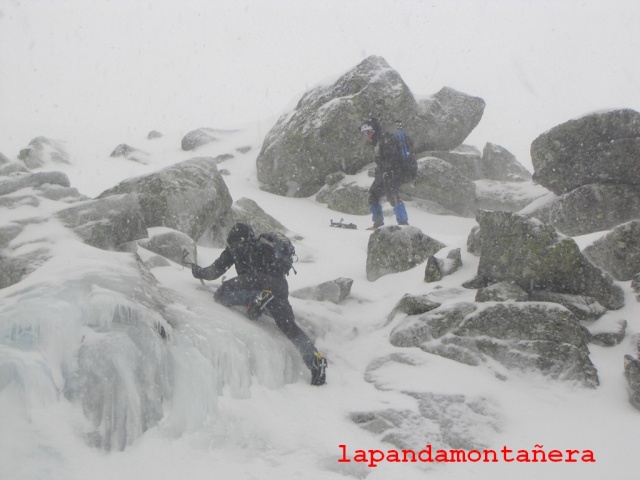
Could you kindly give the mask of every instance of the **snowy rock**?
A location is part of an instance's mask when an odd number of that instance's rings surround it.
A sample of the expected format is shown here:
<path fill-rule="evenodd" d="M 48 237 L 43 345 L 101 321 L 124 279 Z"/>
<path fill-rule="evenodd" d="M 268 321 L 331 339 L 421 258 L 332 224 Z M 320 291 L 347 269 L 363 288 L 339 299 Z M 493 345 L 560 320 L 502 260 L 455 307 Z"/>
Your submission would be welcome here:
<path fill-rule="evenodd" d="M 529 300 L 529 294 L 512 281 L 503 281 L 486 287 L 478 289 L 475 298 L 475 302 L 503 302 L 511 300 L 521 302 Z"/>
<path fill-rule="evenodd" d="M 1 152 L 0 153 L 0 166 L 10 163 L 10 159 L 7 157 Z"/>
<path fill-rule="evenodd" d="M 438 258 L 434 255 L 430 256 L 427 261 L 424 279 L 425 282 L 435 282 L 441 280 L 444 276 L 452 274 L 462 267 L 461 252 L 459 248 L 451 250 L 448 254 L 446 258 L 442 259 Z"/>
<path fill-rule="evenodd" d="M 23 164 L 19 162 L 11 162 L 0 165 L 0 176 L 7 176 L 11 175 L 15 173 L 29 173 L 29 169 Z"/>
<path fill-rule="evenodd" d="M 200 128 L 189 132 L 182 138 L 181 145 L 182 150 L 187 151 L 194 150 L 202 146 L 207 144 L 218 140 L 215 136 L 216 130 L 209 128 Z"/>
<path fill-rule="evenodd" d="M 130 146 L 126 144 L 119 144 L 113 151 L 110 155 L 110 157 L 122 157 L 128 160 L 146 165 L 149 163 L 147 153 Z"/>
<path fill-rule="evenodd" d="M 443 150 L 448 151 L 460 146 L 481 120 L 484 111 L 485 103 L 483 99 L 471 96 L 448 87 L 444 87 L 432 97 L 421 99 L 418 104 L 419 115 L 426 120 L 426 136 L 419 134 L 414 138 L 415 152 L 421 152 L 427 150 Z"/>
<path fill-rule="evenodd" d="M 530 181 L 509 182 L 492 180 L 475 180 L 475 194 L 476 200 L 475 205 L 477 210 L 486 210 L 518 212 L 536 200 L 543 197 L 549 193 L 545 188 Z"/>
<path fill-rule="evenodd" d="M 153 139 L 160 138 L 163 136 L 161 132 L 154 130 L 153 130 L 149 132 L 147 136 L 147 139 L 151 140 Z"/>
<path fill-rule="evenodd" d="M 429 200 L 438 203 L 443 207 L 454 212 L 458 215 L 470 217 L 475 214 L 475 186 L 473 182 L 458 172 L 458 170 L 448 163 L 438 158 L 432 157 L 426 157 L 418 160 L 418 175 L 415 181 L 402 187 L 402 191 L 416 198 Z"/>
<path fill-rule="evenodd" d="M 493 402 L 483 397 L 458 394 L 446 394 L 413 391 L 408 389 L 399 389 L 398 393 L 409 397 L 413 401 L 417 402 L 418 410 L 408 410 L 391 408 L 375 411 L 357 411 L 350 414 L 351 420 L 363 429 L 372 433 L 379 437 L 381 441 L 389 443 L 399 449 L 415 450 L 417 445 L 429 444 L 436 448 L 474 449 L 489 445 L 494 434 L 501 431 L 502 418 Z M 420 365 L 420 360 L 414 356 L 396 353 L 373 360 L 367 367 L 364 379 L 380 390 L 389 390 L 386 380 L 391 372 L 397 372 L 398 367 L 407 370 Z"/>
<path fill-rule="evenodd" d="M 628 324 L 626 320 L 622 320 L 618 322 L 618 327 L 617 331 L 609 332 L 602 332 L 592 333 L 591 343 L 601 346 L 612 346 L 619 345 L 624 340 L 626 333 L 627 324 Z"/>
<path fill-rule="evenodd" d="M 425 351 L 463 363 L 475 365 L 485 362 L 490 358 L 497 361 L 507 368 L 525 371 L 536 370 L 555 379 L 575 381 L 590 388 L 599 385 L 597 372 L 589 358 L 588 344 L 592 336 L 570 312 L 562 307 L 528 302 L 516 303 L 500 303 L 481 308 L 473 304 L 465 303 L 439 308 L 417 317 L 409 317 L 391 332 L 390 340 L 393 345 L 407 347 L 419 347 Z"/>
<path fill-rule="evenodd" d="M 632 279 L 636 274 L 640 272 L 640 220 L 635 220 L 619 226 L 615 228 L 604 237 L 583 249 L 584 255 L 593 263 L 609 273 L 617 280 L 622 281 L 627 281 Z"/>
<path fill-rule="evenodd" d="M 220 218 L 229 213 L 232 201 L 229 191 L 215 164 L 210 157 L 197 157 L 168 167 L 150 174 L 128 179 L 100 194 L 98 198 L 127 193 L 134 193 L 138 196 L 144 219 L 146 227 L 155 227 L 162 226 L 183 232 L 197 241 L 204 232 Z"/>
<path fill-rule="evenodd" d="M 482 178 L 486 179 L 510 182 L 518 182 L 531 180 L 532 176 L 530 172 L 519 163 L 514 155 L 505 148 L 493 143 L 486 143 L 482 156 Z"/>
<path fill-rule="evenodd" d="M 640 303 L 640 273 L 637 273 L 633 278 L 631 282 L 631 289 L 635 292 L 636 296 L 636 298 Z"/>
<path fill-rule="evenodd" d="M 467 238 L 467 251 L 472 254 L 477 256 L 481 255 L 481 241 L 480 228 L 478 224 L 472 228 Z"/>
<path fill-rule="evenodd" d="M 145 266 L 150 269 L 161 267 L 166 267 L 171 265 L 169 261 L 165 258 L 163 256 L 157 255 L 153 255 L 148 259 L 144 262 Z"/>
<path fill-rule="evenodd" d="M 50 172 L 38 172 L 34 173 L 20 174 L 0 180 L 0 195 L 6 195 L 15 192 L 24 188 L 40 187 L 46 184 L 57 185 L 64 187 L 70 187 L 70 183 L 66 174 L 61 172 L 52 171 Z"/>
<path fill-rule="evenodd" d="M 394 319 L 397 314 L 418 315 L 430 311 L 441 306 L 441 303 L 432 299 L 430 295 L 419 295 L 405 294 L 390 313 L 387 319 L 387 324 Z"/>
<path fill-rule="evenodd" d="M 433 157 L 438 158 L 446 162 L 455 167 L 458 172 L 470 180 L 476 180 L 484 178 L 482 168 L 482 153 L 476 147 L 467 145 L 460 145 L 454 149 L 447 151 L 431 151 L 421 152 L 420 156 L 427 157 Z"/>
<path fill-rule="evenodd" d="M 222 248 L 226 247 L 226 238 L 233 225 L 238 222 L 246 223 L 252 227 L 256 235 L 267 232 L 278 232 L 286 234 L 289 230 L 277 220 L 262 209 L 254 200 L 244 197 L 234 201 L 228 212 L 218 218 L 214 224 L 198 239 L 197 243 L 202 246 L 211 247 Z"/>
<path fill-rule="evenodd" d="M 640 218 L 640 185 L 597 185 L 581 186 L 559 198 L 550 205 L 541 208 L 541 212 L 532 212 L 532 216 L 543 220 L 546 211 L 548 222 L 558 230 L 566 235 L 575 236 L 611 229 L 623 223 Z"/>
<path fill-rule="evenodd" d="M 557 194 L 564 194 L 581 186 L 591 184 L 615 184 L 640 185 L 640 113 L 630 109 L 624 109 L 588 115 L 559 125 L 544 133 L 534 140 L 531 146 L 531 154 L 534 171 L 534 180 Z"/>
<path fill-rule="evenodd" d="M 562 305 L 575 315 L 580 320 L 592 322 L 603 316 L 608 311 L 595 298 L 584 295 L 576 295 L 547 291 L 536 290 L 530 293 L 530 301 L 551 302 Z"/>
<path fill-rule="evenodd" d="M 74 203 L 82 201 L 89 200 L 87 196 L 80 194 L 76 188 L 70 187 L 66 187 L 56 184 L 46 183 L 40 186 L 34 187 L 40 197 L 55 201 L 67 203 Z"/>
<path fill-rule="evenodd" d="M 59 211 L 56 215 L 66 226 L 74 231 L 83 241 L 89 245 L 106 250 L 117 250 L 121 244 L 144 238 L 148 235 L 143 216 L 137 197 L 133 195 L 115 195 L 85 202 Z"/>
<path fill-rule="evenodd" d="M 257 235 L 268 232 L 286 232 L 288 229 L 274 217 L 270 215 L 253 200 L 245 197 L 241 197 L 232 204 L 232 210 L 235 222 L 242 222 L 250 224 Z"/>
<path fill-rule="evenodd" d="M 25 222 L 26 225 L 13 223 L 7 224 L 0 227 L 0 289 L 16 284 L 33 272 L 50 259 L 52 255 L 49 248 L 38 242 L 33 242 L 27 249 L 26 253 L 22 253 L 16 252 L 16 248 L 11 248 L 10 243 L 21 234 L 29 222 Z M 20 242 L 17 246 L 18 248 L 24 245 L 24 242 Z"/>
<path fill-rule="evenodd" d="M 43 167 L 49 163 L 58 163 L 68 164 L 70 163 L 68 154 L 63 146 L 60 142 L 41 136 L 33 139 L 26 148 L 20 151 L 18 158 L 23 161 L 27 168 L 32 169 Z"/>
<path fill-rule="evenodd" d="M 429 445 L 438 449 L 458 449 L 473 450 L 488 447 L 490 437 L 500 431 L 500 418 L 495 407 L 486 398 L 443 394 L 402 392 L 418 401 L 418 411 L 390 409 L 366 412 L 355 412 L 350 415 L 351 420 L 360 427 L 378 436 L 382 442 L 389 443 L 399 450 L 415 450 L 416 445 Z"/>
<path fill-rule="evenodd" d="M 353 282 L 352 279 L 340 277 L 334 280 L 322 283 L 316 286 L 309 287 L 296 290 L 290 293 L 292 297 L 301 299 L 321 301 L 328 301 L 337 304 L 339 304 L 349 296 Z"/>
<path fill-rule="evenodd" d="M 368 281 L 374 281 L 385 275 L 408 270 L 418 265 L 444 247 L 445 245 L 421 232 L 418 228 L 411 226 L 391 226 L 380 228 L 370 235 L 367 251 L 366 271 Z"/>
<path fill-rule="evenodd" d="M 357 185 L 355 182 L 341 182 L 331 185 L 327 185 L 320 190 L 316 196 L 316 200 L 320 203 L 327 203 L 329 209 L 339 212 L 352 215 L 366 215 L 370 213 L 369 198 L 369 188 Z"/>
<path fill-rule="evenodd" d="M 606 274 L 592 264 L 584 257 L 573 239 L 560 237 L 552 227 L 541 222 L 508 212 L 495 212 L 479 211 L 477 218 L 480 228 L 482 250 L 477 273 L 486 285 L 502 281 L 513 281 L 530 294 L 533 290 L 547 290 L 570 294 L 591 296 L 608 309 L 620 309 L 624 304 L 624 295 L 620 287 L 614 284 L 610 276 Z"/>
<path fill-rule="evenodd" d="M 413 139 L 416 152 L 429 149 L 449 150 L 461 144 L 481 118 L 485 101 L 445 88 L 431 98 L 418 103 L 398 73 L 381 57 L 371 56 L 343 75 L 334 84 L 319 86 L 305 93 L 294 110 L 281 116 L 266 137 L 257 160 L 258 179 L 264 190 L 284 196 L 305 197 L 315 194 L 323 186 L 326 175 L 339 171 L 352 175 L 373 160 L 373 152 L 357 132 L 357 126 L 374 111 L 383 128 L 395 129 L 395 121 L 401 118 L 406 133 Z"/>
<path fill-rule="evenodd" d="M 637 409 L 640 410 L 640 359 L 631 355 L 624 355 L 624 372 L 628 385 L 629 395 L 631 404 Z"/>
<path fill-rule="evenodd" d="M 188 236 L 184 233 L 160 227 L 148 228 L 148 239 L 138 240 L 138 244 L 144 248 L 176 263 L 182 264 L 185 252 L 188 255 L 188 262 L 197 263 L 197 251 L 195 242 Z"/>

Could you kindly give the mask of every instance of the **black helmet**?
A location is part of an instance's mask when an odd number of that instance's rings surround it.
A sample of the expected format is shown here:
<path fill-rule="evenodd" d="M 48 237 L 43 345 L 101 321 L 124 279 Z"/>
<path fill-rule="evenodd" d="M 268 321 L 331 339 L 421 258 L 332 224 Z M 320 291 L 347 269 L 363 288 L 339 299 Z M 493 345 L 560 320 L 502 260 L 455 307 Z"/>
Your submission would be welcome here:
<path fill-rule="evenodd" d="M 227 237 L 227 244 L 232 247 L 237 245 L 249 239 L 254 238 L 255 234 L 252 228 L 247 224 L 238 222 L 231 229 Z"/>
<path fill-rule="evenodd" d="M 360 125 L 360 133 L 364 133 L 368 130 L 373 130 L 374 133 L 379 134 L 380 132 L 380 125 L 377 119 L 373 117 L 371 117 L 367 119 Z"/>

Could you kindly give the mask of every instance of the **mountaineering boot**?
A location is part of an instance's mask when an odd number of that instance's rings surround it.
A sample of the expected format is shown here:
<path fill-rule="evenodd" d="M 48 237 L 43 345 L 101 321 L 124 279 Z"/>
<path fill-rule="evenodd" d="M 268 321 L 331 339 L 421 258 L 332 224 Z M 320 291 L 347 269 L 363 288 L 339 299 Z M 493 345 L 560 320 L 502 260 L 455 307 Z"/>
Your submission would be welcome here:
<path fill-rule="evenodd" d="M 370 209 L 372 216 L 373 226 L 367 229 L 370 230 L 375 230 L 380 227 L 384 225 L 384 219 L 383 214 L 382 207 L 379 203 L 370 205 Z"/>
<path fill-rule="evenodd" d="M 406 209 L 403 202 L 398 202 L 393 208 L 396 218 L 398 226 L 399 225 L 408 225 L 408 215 L 406 211 Z"/>
<path fill-rule="evenodd" d="M 246 308 L 247 316 L 251 319 L 255 319 L 259 318 L 270 301 L 271 302 L 273 300 L 274 296 L 270 290 L 263 290 L 246 304 Z"/>
<path fill-rule="evenodd" d="M 311 385 L 318 386 L 325 384 L 326 380 L 326 374 L 327 362 L 325 357 L 319 352 L 315 352 L 313 363 L 311 367 Z"/>

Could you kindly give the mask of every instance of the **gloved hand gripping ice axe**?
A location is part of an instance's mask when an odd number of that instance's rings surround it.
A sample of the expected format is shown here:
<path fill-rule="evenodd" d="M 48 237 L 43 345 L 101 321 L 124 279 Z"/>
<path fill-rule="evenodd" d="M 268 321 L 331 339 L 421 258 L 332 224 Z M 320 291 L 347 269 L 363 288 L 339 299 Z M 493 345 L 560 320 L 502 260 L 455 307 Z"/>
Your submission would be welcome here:
<path fill-rule="evenodd" d="M 190 254 L 186 249 L 183 249 L 182 262 L 183 265 L 187 265 L 191 267 L 193 269 L 194 264 L 197 268 L 198 264 L 188 261 L 187 260 Z M 203 286 L 205 286 L 204 280 L 202 278 L 198 278 Z"/>

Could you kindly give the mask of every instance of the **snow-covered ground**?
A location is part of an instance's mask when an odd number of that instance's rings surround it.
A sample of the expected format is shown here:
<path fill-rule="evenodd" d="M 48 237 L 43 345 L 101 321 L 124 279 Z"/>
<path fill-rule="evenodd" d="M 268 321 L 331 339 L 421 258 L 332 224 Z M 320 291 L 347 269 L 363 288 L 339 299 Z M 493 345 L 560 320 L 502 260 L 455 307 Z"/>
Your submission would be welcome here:
<path fill-rule="evenodd" d="M 639 329 L 640 307 L 626 281 L 619 284 L 628 294 L 625 308 L 609 313 L 596 323 L 613 324 L 621 318 L 629 322 L 627 339 L 619 346 L 607 348 L 590 345 L 591 356 L 600 376 L 601 387 L 591 390 L 509 371 L 506 380 L 499 380 L 487 366 L 471 367 L 414 349 L 392 347 L 388 333 L 404 316 L 386 320 L 398 300 L 405 294 L 443 293 L 443 302 L 472 301 L 476 291 L 462 289 L 459 284 L 475 276 L 478 259 L 466 251 L 466 241 L 475 219 L 428 214 L 407 203 L 410 223 L 451 248 L 462 248 L 463 269 L 437 283 L 424 283 L 424 266 L 368 282 L 365 271 L 369 218 L 339 214 L 308 198 L 297 199 L 275 196 L 258 189 L 255 162 L 266 130 L 263 123 L 225 134 L 219 141 L 190 154 L 179 149 L 183 132 L 165 132 L 162 138 L 147 141 L 145 132 L 132 130 L 130 138 L 103 138 L 103 145 L 76 138 L 65 143 L 74 165 L 62 166 L 79 192 L 94 197 L 117 181 L 196 156 L 232 153 L 235 157 L 218 165 L 230 173 L 224 177 L 233 198 L 250 197 L 299 237 L 297 274 L 289 277 L 291 291 L 344 276 L 354 280 L 350 296 L 342 305 L 290 298 L 299 323 L 313 335 L 317 347 L 327 355 L 329 366 L 326 386 L 310 387 L 308 373 L 295 350 L 266 316 L 254 324 L 237 312 L 214 304 L 209 290 L 178 264 L 152 269 L 159 282 L 177 297 L 177 309 L 184 308 L 184 325 L 169 341 L 176 365 L 174 396 L 165 406 L 163 419 L 122 452 L 107 452 L 86 445 L 82 435 L 87 423 L 81 408 L 36 380 L 31 385 L 0 384 L 0 478 L 9 480 L 154 479 L 312 479 L 365 478 L 372 479 L 539 479 L 631 477 L 638 471 L 636 452 L 640 414 L 629 404 L 623 372 L 623 354 L 633 351 Z M 507 456 L 515 459 L 518 450 L 562 450 L 579 450 L 578 462 L 476 462 L 441 464 L 379 462 L 376 468 L 355 460 L 356 450 L 383 450 L 395 448 L 351 421 L 351 413 L 396 409 L 417 410 L 417 401 L 403 391 L 483 397 L 494 421 L 489 424 L 451 414 L 453 423 L 467 435 L 500 452 L 504 448 L 515 451 Z M 58 233 L 58 269 L 45 266 L 31 276 L 40 283 L 59 282 L 79 274 L 93 262 L 104 263 L 105 273 L 129 254 L 77 248 Z M 189 342 L 203 341 L 232 352 L 229 363 L 218 366 L 217 375 L 226 375 L 229 387 L 219 397 L 202 395 L 210 385 L 210 367 L 191 361 Z M 148 166 L 107 156 L 121 142 L 148 152 Z M 52 331 L 72 313 L 58 310 L 44 288 L 41 304 L 49 309 Z M 55 379 L 65 353 L 48 344 L 42 350 Z M 392 353 L 406 354 L 413 364 L 387 363 L 364 374 L 371 362 Z M 21 312 L 15 285 L 0 292 L 5 311 Z M 245 352 L 263 368 L 252 378 L 247 378 L 246 359 L 237 353 Z M 199 264 L 214 261 L 221 249 L 198 249 Z M 357 223 L 359 230 L 330 229 L 330 219 Z M 22 366 L 37 369 L 38 356 L 25 349 Z M 582 451 L 592 451 L 595 462 L 580 462 Z M 0 367 L 7 353 L 7 347 L 0 348 Z M 33 216 L 32 207 L 24 206 L 24 215 Z M 414 446 L 416 452 L 426 447 L 423 442 Z M 235 149 L 252 146 L 246 154 Z M 354 461 L 340 462 L 343 454 Z M 13 379 L 9 371 L 0 378 Z"/>

